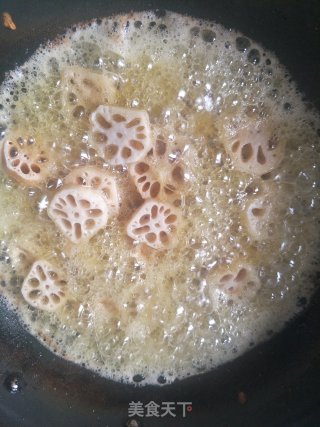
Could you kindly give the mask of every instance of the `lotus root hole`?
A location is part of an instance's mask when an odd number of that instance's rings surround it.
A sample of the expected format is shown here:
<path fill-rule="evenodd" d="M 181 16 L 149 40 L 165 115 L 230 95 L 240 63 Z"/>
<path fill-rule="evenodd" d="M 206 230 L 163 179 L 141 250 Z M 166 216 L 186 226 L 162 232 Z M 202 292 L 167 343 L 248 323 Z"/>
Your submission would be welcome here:
<path fill-rule="evenodd" d="M 30 169 L 28 165 L 26 163 L 22 163 L 22 166 L 21 164 L 20 168 L 23 174 L 27 174 L 26 175 L 30 173 Z"/>
<path fill-rule="evenodd" d="M 141 139 L 145 139 L 146 137 L 146 135 L 142 133 L 137 133 L 136 137 L 141 140 Z"/>
<path fill-rule="evenodd" d="M 38 174 L 38 172 L 39 174 L 41 170 L 39 166 L 35 164 L 31 164 L 31 169 L 33 172 Z"/>
<path fill-rule="evenodd" d="M 79 202 L 79 203 L 81 207 L 86 209 L 90 208 L 91 205 L 89 201 L 84 199 L 81 199 Z"/>
<path fill-rule="evenodd" d="M 117 145 L 111 144 L 105 148 L 105 155 L 106 159 L 111 159 L 117 154 L 119 147 Z"/>
<path fill-rule="evenodd" d="M 247 274 L 247 272 L 245 268 L 244 268 L 240 269 L 240 270 L 235 278 L 236 283 L 237 282 L 241 282 L 240 281 L 244 280 Z"/>
<path fill-rule="evenodd" d="M 101 184 L 101 179 L 98 177 L 94 177 L 91 181 L 91 186 L 94 188 L 98 188 Z"/>
<path fill-rule="evenodd" d="M 18 154 L 18 150 L 14 147 L 12 147 L 9 152 L 10 157 L 13 158 L 17 156 Z"/>
<path fill-rule="evenodd" d="M 77 205 L 76 201 L 73 195 L 69 194 L 66 197 L 67 200 L 71 206 L 76 207 Z"/>
<path fill-rule="evenodd" d="M 154 243 L 156 239 L 156 234 L 154 233 L 150 233 L 146 234 L 146 240 L 150 243 Z"/>
<path fill-rule="evenodd" d="M 265 211 L 265 209 L 261 208 L 253 208 L 252 210 L 252 214 L 257 217 L 262 217 L 264 215 Z"/>
<path fill-rule="evenodd" d="M 66 218 L 69 216 L 63 211 L 59 209 L 53 209 L 53 213 L 54 211 L 57 215 L 62 216 Z M 59 206 L 60 208 L 60 205 Z"/>
<path fill-rule="evenodd" d="M 257 160 L 259 164 L 264 165 L 266 162 L 266 158 L 264 154 L 261 146 L 259 146 L 257 156 Z"/>
<path fill-rule="evenodd" d="M 123 147 L 121 151 L 121 154 L 124 159 L 127 159 L 131 157 L 132 153 L 131 149 L 127 147 Z"/>
<path fill-rule="evenodd" d="M 35 299 L 39 298 L 42 293 L 40 290 L 34 290 L 29 293 L 29 297 L 31 300 L 35 300 Z"/>
<path fill-rule="evenodd" d="M 169 238 L 168 234 L 164 231 L 161 231 L 159 237 L 160 237 L 160 241 L 164 244 L 167 244 L 169 242 Z"/>
<path fill-rule="evenodd" d="M 148 225 L 144 225 L 146 226 L 139 227 L 133 230 L 134 234 L 139 235 L 149 232 L 150 228 Z"/>
<path fill-rule="evenodd" d="M 243 146 L 241 150 L 241 155 L 242 161 L 246 163 L 247 162 L 252 158 L 253 154 L 253 149 L 251 144 L 249 143 Z"/>
<path fill-rule="evenodd" d="M 234 153 L 238 150 L 240 145 L 240 141 L 238 140 L 234 142 L 232 146 L 232 152 Z"/>
<path fill-rule="evenodd" d="M 57 273 L 53 271 L 49 271 L 48 274 L 50 278 L 50 279 L 55 280 L 58 278 L 58 277 Z"/>
<path fill-rule="evenodd" d="M 86 229 L 90 230 L 94 228 L 95 226 L 95 221 L 92 219 L 88 219 L 85 221 L 85 225 Z"/>
<path fill-rule="evenodd" d="M 145 176 L 143 176 L 139 178 L 137 182 L 141 184 L 142 183 L 148 178 Z"/>
<path fill-rule="evenodd" d="M 175 222 L 176 222 L 177 218 L 177 216 L 173 214 L 172 214 L 168 216 L 165 221 L 166 224 L 171 224 Z"/>
<path fill-rule="evenodd" d="M 106 135 L 100 132 L 94 132 L 93 136 L 95 141 L 99 144 L 103 144 L 107 142 L 108 138 Z"/>
<path fill-rule="evenodd" d="M 147 192 L 149 189 L 151 184 L 149 183 L 151 182 L 147 182 L 143 185 L 142 190 L 143 192 Z"/>
<path fill-rule="evenodd" d="M 52 293 L 51 292 L 50 297 L 54 304 L 59 304 L 60 300 L 60 297 L 57 295 Z"/>
<path fill-rule="evenodd" d="M 151 185 L 150 192 L 150 196 L 153 198 L 157 197 L 160 191 L 161 185 L 160 187 L 160 183 L 156 181 L 157 182 L 155 182 Z"/>
<path fill-rule="evenodd" d="M 173 169 L 172 173 L 172 177 L 176 182 L 181 183 L 184 181 L 184 174 L 183 170 L 181 166 L 177 166 Z"/>
<path fill-rule="evenodd" d="M 143 225 L 147 224 L 150 220 L 150 215 L 148 214 L 146 214 L 142 216 L 139 221 L 141 225 Z"/>
<path fill-rule="evenodd" d="M 39 286 L 40 284 L 39 280 L 36 278 L 33 278 L 29 279 L 28 283 L 29 283 L 31 287 L 35 288 Z"/>
<path fill-rule="evenodd" d="M 13 167 L 17 167 L 20 163 L 20 160 L 18 159 L 14 159 L 16 160 L 12 161 L 12 163 L 11 163 Z"/>
<path fill-rule="evenodd" d="M 150 168 L 151 167 L 147 164 L 143 162 L 138 162 L 140 163 L 136 164 L 134 169 L 137 174 L 141 175 L 146 173 Z"/>
<path fill-rule="evenodd" d="M 110 129 L 112 126 L 112 124 L 105 119 L 101 114 L 97 114 L 96 118 L 97 120 L 97 121 L 102 128 L 106 129 Z"/>
<path fill-rule="evenodd" d="M 166 184 L 165 188 L 164 189 L 165 193 L 169 195 L 173 194 L 176 190 L 176 188 L 170 184 Z"/>
<path fill-rule="evenodd" d="M 82 235 L 81 224 L 77 223 L 76 222 L 74 226 L 75 230 L 75 235 L 77 239 L 81 239 Z"/>
<path fill-rule="evenodd" d="M 140 124 L 141 121 L 140 118 L 135 118 L 126 124 L 126 128 L 131 128 L 136 126 Z M 142 128 L 141 130 L 143 130 Z"/>
<path fill-rule="evenodd" d="M 151 216 L 153 219 L 157 217 L 156 216 L 158 215 L 158 207 L 157 205 L 153 205 L 151 209 Z"/>
<path fill-rule="evenodd" d="M 230 274 L 227 274 L 223 276 L 220 280 L 221 283 L 226 282 L 232 279 L 234 277 Z"/>
<path fill-rule="evenodd" d="M 72 228 L 71 222 L 65 219 L 63 219 L 61 220 L 63 224 L 66 229 L 71 230 Z"/>
<path fill-rule="evenodd" d="M 162 139 L 158 139 L 157 138 L 155 147 L 156 155 L 161 156 L 163 156 L 165 154 L 166 150 L 166 144 Z"/>
<path fill-rule="evenodd" d="M 43 281 L 47 279 L 46 275 L 43 269 L 39 264 L 36 268 L 37 271 L 41 280 Z"/>
<path fill-rule="evenodd" d="M 101 209 L 90 209 L 88 212 L 89 216 L 93 217 L 97 217 L 101 216 L 103 212 L 102 211 Z"/>
<path fill-rule="evenodd" d="M 119 114 L 114 114 L 113 116 L 112 114 L 112 119 L 116 122 L 118 123 L 123 122 L 127 121 L 126 120 L 126 119 L 123 115 Z"/>
<path fill-rule="evenodd" d="M 144 149 L 144 144 L 137 140 L 133 140 L 133 139 L 129 141 L 130 146 L 134 149 L 140 151 Z M 138 138 L 138 135 L 137 136 Z"/>

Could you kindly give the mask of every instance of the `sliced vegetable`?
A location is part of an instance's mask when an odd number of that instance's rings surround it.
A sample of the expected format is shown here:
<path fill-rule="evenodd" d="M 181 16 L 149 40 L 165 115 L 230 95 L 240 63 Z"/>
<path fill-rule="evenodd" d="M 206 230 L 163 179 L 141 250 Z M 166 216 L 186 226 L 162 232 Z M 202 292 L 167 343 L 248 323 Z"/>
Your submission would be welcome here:
<path fill-rule="evenodd" d="M 278 136 L 276 132 L 266 127 L 257 128 L 253 126 L 252 127 L 248 127 L 238 132 L 237 136 L 226 144 L 226 148 L 233 162 L 234 167 L 238 170 L 244 172 L 254 175 L 260 176 L 269 172 L 278 167 L 284 156 L 285 145 L 283 140 Z"/>
<path fill-rule="evenodd" d="M 101 229 L 106 226 L 108 219 L 108 207 L 104 196 L 101 191 L 81 186 L 72 186 L 63 188 L 55 194 L 48 207 L 48 215 L 55 223 L 66 237 L 74 243 L 79 243 L 92 237 Z"/>
<path fill-rule="evenodd" d="M 51 312 L 55 311 L 64 304 L 67 298 L 67 283 L 64 279 L 59 270 L 48 262 L 44 260 L 37 260 L 32 266 L 30 271 L 23 283 L 21 291 L 24 298 L 32 307 Z"/>
<path fill-rule="evenodd" d="M 116 91 L 117 79 L 115 75 L 111 73 L 101 73 L 77 66 L 66 67 L 62 72 L 61 77 L 62 96 L 64 104 L 72 113 L 73 117 L 78 119 L 97 108 L 100 104 L 113 103 L 116 97 Z"/>
<path fill-rule="evenodd" d="M 154 200 L 147 200 L 133 216 L 127 227 L 127 232 L 128 236 L 140 242 L 145 243 L 152 248 L 160 250 L 167 249 L 175 244 L 174 239 L 180 217 L 180 215 L 177 210 L 171 205 Z"/>
<path fill-rule="evenodd" d="M 48 173 L 48 157 L 46 153 L 40 149 L 34 137 L 24 138 L 20 136 L 13 136 L 13 137 L 4 141 L 3 146 L 3 164 L 8 174 L 21 183 L 28 185 L 38 185 L 42 183 L 47 179 Z"/>
<path fill-rule="evenodd" d="M 271 216 L 272 206 L 270 200 L 266 194 L 251 201 L 248 205 L 245 212 L 246 225 L 251 236 L 257 239 L 264 239 L 268 237 L 268 227 L 270 222 Z"/>
<path fill-rule="evenodd" d="M 101 104 L 91 116 L 92 132 L 92 144 L 99 156 L 103 158 L 110 164 L 115 165 L 122 164 L 122 165 L 136 162 L 144 158 L 152 147 L 149 117 L 147 111 L 102 105 Z"/>
<path fill-rule="evenodd" d="M 256 271 L 254 267 L 247 263 L 238 260 L 226 267 L 222 267 L 216 272 L 215 281 L 218 290 L 227 296 L 238 298 L 253 298 L 260 287 L 261 284 Z"/>
<path fill-rule="evenodd" d="M 169 154 L 167 148 L 167 144 L 164 137 L 160 135 L 157 135 L 152 155 L 129 166 L 129 171 L 139 192 L 144 199 L 152 199 L 157 198 L 161 200 L 167 200 L 171 202 L 178 198 L 179 190 L 184 182 L 184 170 L 181 161 L 170 161 Z"/>
<path fill-rule="evenodd" d="M 109 173 L 103 169 L 97 166 L 92 166 L 84 166 L 78 167 L 72 170 L 64 179 L 64 184 L 67 185 L 80 185 L 80 186 L 92 188 L 96 190 L 100 190 L 103 194 L 107 203 L 110 213 L 116 214 L 119 209 L 119 198 L 115 178 Z"/>

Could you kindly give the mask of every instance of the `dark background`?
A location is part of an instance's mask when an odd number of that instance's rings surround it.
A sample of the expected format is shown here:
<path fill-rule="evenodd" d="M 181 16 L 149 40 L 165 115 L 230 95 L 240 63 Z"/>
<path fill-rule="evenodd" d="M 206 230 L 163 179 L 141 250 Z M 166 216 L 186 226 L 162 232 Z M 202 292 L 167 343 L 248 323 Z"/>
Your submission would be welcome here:
<path fill-rule="evenodd" d="M 152 400 L 159 404 L 164 401 L 193 401 L 193 411 L 185 418 L 168 416 L 162 419 L 146 418 L 139 420 L 141 426 L 151 426 L 260 427 L 268 426 L 316 427 L 320 426 L 320 297 L 318 292 L 306 311 L 298 318 L 291 322 L 284 331 L 240 358 L 208 374 L 179 382 L 170 386 L 137 388 L 114 383 L 98 377 L 90 372 L 59 359 L 42 347 L 19 326 L 17 319 L 0 304 L 0 427 L 50 427 L 75 425 L 79 427 L 97 426 L 124 427 L 128 417 L 128 405 L 131 400 L 147 403 Z M 78 22 L 115 13 L 147 9 L 167 9 L 217 21 L 227 27 L 238 29 L 274 52 L 288 69 L 309 102 L 320 110 L 320 3 L 316 0 L 256 0 L 170 1 L 80 0 L 76 1 L 58 0 L 0 0 L 0 12 L 7 11 L 11 13 L 17 26 L 17 31 L 9 31 L 0 26 L 0 82 L 5 72 L 22 63 L 41 43 L 53 38 L 67 27 Z M 237 399 L 240 391 L 246 392 L 247 402 L 241 405 Z M 10 392 L 13 380 L 17 380 L 20 390 L 14 394 Z"/>

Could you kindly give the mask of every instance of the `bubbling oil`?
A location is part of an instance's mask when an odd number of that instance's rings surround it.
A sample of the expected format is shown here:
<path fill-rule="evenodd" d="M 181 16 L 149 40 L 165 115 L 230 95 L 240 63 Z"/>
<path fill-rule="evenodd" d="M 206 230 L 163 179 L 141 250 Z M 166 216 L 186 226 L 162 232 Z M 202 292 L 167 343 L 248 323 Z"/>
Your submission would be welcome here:
<path fill-rule="evenodd" d="M 140 384 L 171 382 L 175 379 L 207 371 L 236 357 L 281 328 L 299 309 L 301 298 L 309 298 L 313 291 L 312 276 L 318 270 L 317 249 L 319 242 L 319 116 L 314 112 L 308 112 L 286 71 L 272 54 L 237 32 L 227 30 L 220 25 L 167 12 L 164 17 L 158 18 L 151 12 L 104 19 L 74 28 L 55 42 L 43 46 L 22 66 L 9 73 L 0 90 L 0 122 L 2 139 L 12 128 L 43 137 L 44 148 L 55 160 L 55 169 L 45 188 L 27 188 L 14 182 L 3 173 L 0 184 L 1 225 L 0 236 L 2 252 L 1 277 L 1 293 L 31 332 L 49 348 L 64 357 L 114 380 L 132 382 L 139 376 Z M 133 212 L 142 202 L 137 194 L 125 168 L 108 168 L 117 180 L 121 197 L 121 214 L 88 242 L 72 246 L 57 230 L 46 214 L 46 207 L 63 178 L 74 165 L 102 162 L 88 146 L 89 120 L 64 114 L 62 100 L 61 71 L 69 64 L 114 73 L 117 77 L 116 105 L 148 110 L 151 123 L 167 135 L 173 155 L 182 151 L 186 184 L 180 195 L 179 206 L 185 219 L 178 233 L 178 245 L 173 249 L 146 257 L 126 236 L 125 227 Z M 248 121 L 262 119 L 274 124 L 287 142 L 284 160 L 279 167 L 261 178 L 235 170 L 224 148 L 220 130 L 234 128 Z M 44 259 L 65 271 L 71 297 L 62 309 L 54 313 L 39 311 L 27 305 L 19 291 L 33 259 Z M 230 264 L 240 257 L 256 267 L 261 286 L 254 299 L 238 301 L 221 296 L 214 297 L 216 268 Z M 276 210 L 267 240 L 257 240 L 249 235 L 242 218 L 247 203 L 262 192 L 266 185 Z"/>

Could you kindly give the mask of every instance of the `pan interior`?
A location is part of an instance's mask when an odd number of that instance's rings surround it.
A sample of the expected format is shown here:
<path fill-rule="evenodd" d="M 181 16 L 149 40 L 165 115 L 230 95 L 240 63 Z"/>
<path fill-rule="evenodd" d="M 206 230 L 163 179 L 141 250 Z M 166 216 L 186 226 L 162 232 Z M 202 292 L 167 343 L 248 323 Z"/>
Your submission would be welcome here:
<path fill-rule="evenodd" d="M 185 220 L 181 228 L 176 248 L 146 258 L 139 248 L 124 238 L 126 225 L 134 211 L 129 207 L 123 210 L 121 220 L 113 220 L 106 230 L 80 246 L 73 246 L 60 234 L 46 215 L 46 208 L 55 191 L 49 185 L 40 189 L 18 185 L 4 173 L 0 190 L 1 209 L 4 213 L 0 232 L 3 254 L 3 293 L 12 307 L 16 307 L 27 328 L 46 345 L 61 355 L 111 378 L 130 382 L 138 378 L 141 383 L 168 382 L 210 369 L 236 357 L 264 338 L 267 332 L 281 329 L 286 321 L 297 312 L 297 302 L 312 293 L 309 277 L 316 271 L 315 259 L 318 242 L 317 222 L 319 211 L 316 197 L 319 178 L 316 166 L 319 162 L 317 115 L 306 110 L 294 85 L 274 56 L 246 37 L 226 30 L 219 25 L 171 14 L 158 18 L 150 12 L 102 20 L 69 32 L 58 43 L 42 48 L 22 67 L 12 72 L 1 88 L 1 124 L 7 129 L 3 140 L 14 130 L 26 129 L 43 141 L 43 149 L 56 159 L 56 173 L 61 181 L 76 163 L 100 162 L 87 145 L 89 134 L 86 121 L 64 113 L 61 73 L 69 65 L 114 74 L 118 86 L 117 105 L 128 108 L 141 108 L 148 111 L 152 125 L 164 134 L 171 148 L 170 156 L 182 156 L 186 182 L 181 192 L 178 206 Z M 271 123 L 286 144 L 285 156 L 279 166 L 263 177 L 237 170 L 223 142 L 252 123 Z M 20 248 L 35 259 L 45 259 L 65 271 L 71 296 L 67 304 L 58 312 L 52 314 L 32 308 L 22 299 L 20 287 L 30 267 L 30 260 L 24 265 L 15 257 Z M 244 295 L 238 299 L 219 291 L 217 275 L 221 268 L 232 275 L 234 263 L 254 267 L 255 279 L 261 286 L 251 299 Z M 275 206 L 276 215 L 268 226 L 268 238 L 258 239 L 250 235 L 243 219 L 247 206 L 266 191 L 269 205 Z M 124 206 L 132 206 L 132 188 L 127 171 L 109 167 L 110 172 L 117 178 Z M 110 304 L 117 304 L 116 315 L 109 316 Z M 101 302 L 108 312 L 101 311 Z"/>

